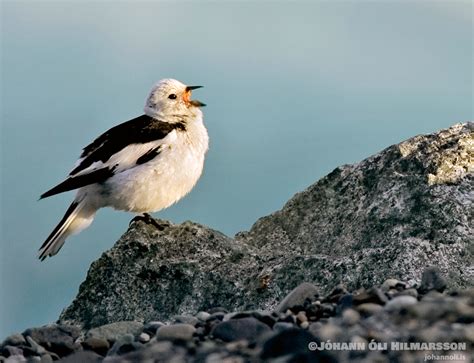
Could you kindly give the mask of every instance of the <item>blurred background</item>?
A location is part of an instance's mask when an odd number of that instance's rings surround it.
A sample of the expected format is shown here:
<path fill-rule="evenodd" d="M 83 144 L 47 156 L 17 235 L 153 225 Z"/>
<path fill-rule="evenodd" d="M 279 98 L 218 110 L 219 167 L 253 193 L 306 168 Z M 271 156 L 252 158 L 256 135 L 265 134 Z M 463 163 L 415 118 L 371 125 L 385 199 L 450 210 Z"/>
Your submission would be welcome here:
<path fill-rule="evenodd" d="M 55 321 L 60 313 L 73 299 L 91 264 L 125 232 L 132 215 L 107 209 L 101 210 L 90 228 L 69 239 L 58 255 L 41 263 L 35 258 L 38 248 L 63 215 L 73 196 L 71 192 L 37 202 L 40 194 L 64 179 L 84 146 L 108 128 L 141 114 L 146 97 L 152 85 L 161 78 L 173 77 L 192 85 L 205 85 L 193 96 L 209 105 L 203 110 L 211 141 L 203 177 L 189 196 L 169 209 L 154 215 L 177 223 L 190 219 L 231 235 L 250 228 L 255 220 L 280 208 L 295 193 L 302 190 L 341 164 L 357 162 L 384 148 L 420 133 L 427 133 L 473 118 L 472 1 L 431 1 L 209 2 L 1 1 L 1 153 L 0 340 L 11 333 Z"/>

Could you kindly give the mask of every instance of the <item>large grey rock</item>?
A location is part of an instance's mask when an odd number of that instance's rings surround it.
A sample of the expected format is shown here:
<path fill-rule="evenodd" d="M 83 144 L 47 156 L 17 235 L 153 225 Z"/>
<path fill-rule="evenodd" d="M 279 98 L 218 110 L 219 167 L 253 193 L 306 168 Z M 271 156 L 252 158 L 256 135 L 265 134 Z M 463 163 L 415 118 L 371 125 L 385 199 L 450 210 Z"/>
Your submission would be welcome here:
<path fill-rule="evenodd" d="M 60 322 L 78 324 L 86 328 L 123 320 L 149 321 L 154 320 L 168 321 L 173 315 L 194 314 L 218 305 L 231 310 L 272 309 L 296 286 L 304 282 L 312 283 L 324 295 L 340 283 L 352 290 L 382 284 L 388 277 L 406 281 L 410 285 L 420 280 L 424 267 L 435 264 L 445 276 L 450 288 L 472 286 L 474 273 L 473 259 L 474 213 L 474 136 L 472 124 L 459 124 L 434 134 L 418 136 L 388 148 L 358 164 L 341 166 L 303 192 L 297 194 L 279 211 L 257 221 L 250 231 L 240 233 L 233 239 L 204 226 L 189 222 L 176 225 L 161 221 L 162 229 L 136 221 L 116 244 L 92 264 L 75 300 L 61 315 Z"/>

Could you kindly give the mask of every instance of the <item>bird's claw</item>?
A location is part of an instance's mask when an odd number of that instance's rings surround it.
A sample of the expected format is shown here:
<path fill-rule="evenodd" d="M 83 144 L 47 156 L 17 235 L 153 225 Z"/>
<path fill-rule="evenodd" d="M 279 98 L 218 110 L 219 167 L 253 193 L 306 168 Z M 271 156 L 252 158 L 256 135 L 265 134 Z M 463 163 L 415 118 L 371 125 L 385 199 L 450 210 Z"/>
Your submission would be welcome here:
<path fill-rule="evenodd" d="M 141 215 L 139 215 L 135 217 L 130 221 L 129 226 L 129 227 L 135 222 L 141 221 L 147 224 L 155 226 L 158 230 L 163 231 L 167 225 L 167 224 L 160 223 L 149 214 L 148 213 L 144 213 Z"/>

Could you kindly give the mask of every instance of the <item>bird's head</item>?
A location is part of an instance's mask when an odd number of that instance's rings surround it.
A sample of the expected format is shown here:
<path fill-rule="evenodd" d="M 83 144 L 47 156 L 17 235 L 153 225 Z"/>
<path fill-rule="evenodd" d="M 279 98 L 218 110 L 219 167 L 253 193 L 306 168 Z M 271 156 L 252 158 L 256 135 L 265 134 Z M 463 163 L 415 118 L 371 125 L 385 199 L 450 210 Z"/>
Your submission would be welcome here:
<path fill-rule="evenodd" d="M 149 116 L 158 118 L 163 121 L 171 122 L 175 119 L 178 119 L 183 116 L 193 116 L 201 113 L 202 112 L 198 109 L 206 105 L 196 100 L 191 100 L 191 91 L 202 86 L 188 86 L 174 79 L 163 79 L 156 84 L 152 89 L 147 99 L 144 110 L 145 114 Z"/>

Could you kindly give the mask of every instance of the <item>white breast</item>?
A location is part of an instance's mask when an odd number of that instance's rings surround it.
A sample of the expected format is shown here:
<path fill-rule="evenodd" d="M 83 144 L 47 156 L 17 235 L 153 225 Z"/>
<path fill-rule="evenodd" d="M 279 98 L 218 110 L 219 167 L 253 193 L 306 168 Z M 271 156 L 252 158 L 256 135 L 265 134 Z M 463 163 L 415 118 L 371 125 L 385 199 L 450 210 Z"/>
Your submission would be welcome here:
<path fill-rule="evenodd" d="M 168 207 L 182 198 L 193 188 L 202 173 L 205 155 L 208 148 L 208 135 L 201 118 L 188 124 L 185 131 L 173 131 L 166 138 L 159 142 L 161 145 L 160 154 L 151 161 L 122 172 L 112 177 L 104 184 L 101 193 L 103 200 L 102 204 L 116 209 L 140 213 L 147 212 L 155 212 Z"/>

